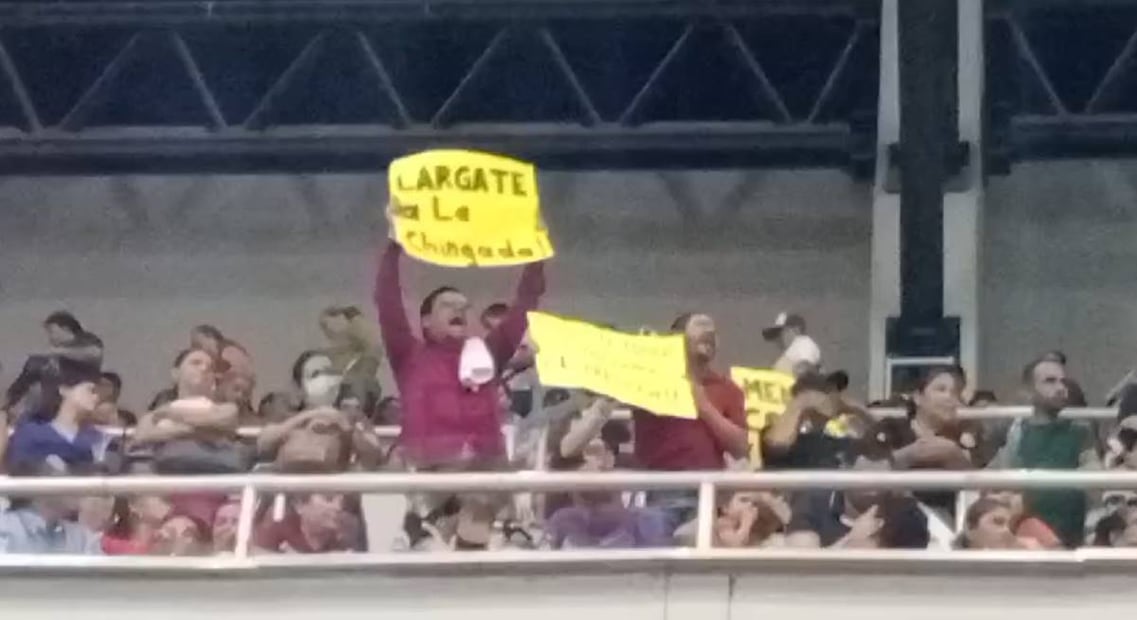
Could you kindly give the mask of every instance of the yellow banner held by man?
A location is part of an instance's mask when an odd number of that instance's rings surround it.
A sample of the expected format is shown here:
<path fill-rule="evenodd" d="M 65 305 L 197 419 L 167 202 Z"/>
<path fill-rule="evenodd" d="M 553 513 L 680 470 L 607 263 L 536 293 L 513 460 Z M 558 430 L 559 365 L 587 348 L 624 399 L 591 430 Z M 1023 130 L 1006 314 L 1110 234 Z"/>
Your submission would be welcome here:
<path fill-rule="evenodd" d="M 448 267 L 503 266 L 530 263 L 551 258 L 554 252 L 541 216 L 535 168 L 532 164 L 492 154 L 462 150 L 430 150 L 398 159 L 391 163 L 388 171 L 393 223 L 397 240 L 411 256 L 424 261 Z"/>
<path fill-rule="evenodd" d="M 761 435 L 773 416 L 780 415 L 791 398 L 791 391 L 795 381 L 792 375 L 774 370 L 739 367 L 731 367 L 731 380 L 741 388 L 744 394 L 750 449 L 749 459 L 752 467 L 760 467 L 762 462 Z"/>
<path fill-rule="evenodd" d="M 681 334 L 664 335 L 630 334 L 540 312 L 529 312 L 529 335 L 537 347 L 536 366 L 542 385 L 586 389 L 659 415 L 693 419 L 697 417 L 690 384 L 687 378 L 687 363 L 684 339 Z"/>

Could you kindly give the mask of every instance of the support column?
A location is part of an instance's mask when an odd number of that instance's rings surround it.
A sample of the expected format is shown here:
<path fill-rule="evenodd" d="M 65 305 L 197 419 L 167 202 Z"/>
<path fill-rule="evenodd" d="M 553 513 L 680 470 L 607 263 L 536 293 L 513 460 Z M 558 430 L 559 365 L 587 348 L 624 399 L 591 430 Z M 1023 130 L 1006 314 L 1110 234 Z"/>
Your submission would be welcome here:
<path fill-rule="evenodd" d="M 950 358 L 958 360 L 973 377 L 978 370 L 978 304 L 982 190 L 983 0 L 882 0 L 880 94 L 878 113 L 878 165 L 874 188 L 870 322 L 870 398 L 886 397 L 890 387 L 889 358 Z M 945 193 L 951 172 L 947 164 L 961 137 L 969 144 L 969 159 L 960 178 L 951 182 L 955 193 Z M 900 173 L 899 193 L 892 177 Z"/>
<path fill-rule="evenodd" d="M 880 64 L 878 105 L 876 170 L 874 179 L 871 250 L 869 339 L 870 357 L 868 394 L 871 400 L 886 397 L 886 330 L 889 317 L 898 315 L 900 311 L 900 269 L 899 265 L 900 245 L 900 195 L 888 191 L 887 183 L 891 164 L 889 146 L 899 142 L 899 69 L 898 4 L 901 0 L 882 0 L 880 28 Z"/>
<path fill-rule="evenodd" d="M 959 7 L 958 44 L 959 55 L 958 74 L 958 123 L 959 139 L 969 144 L 969 160 L 958 185 L 945 195 L 943 222 L 944 246 L 944 310 L 947 315 L 959 317 L 959 362 L 967 370 L 970 388 L 976 388 L 984 370 L 979 348 L 980 336 L 980 314 L 984 189 L 984 157 L 985 37 L 984 0 L 958 0 Z"/>

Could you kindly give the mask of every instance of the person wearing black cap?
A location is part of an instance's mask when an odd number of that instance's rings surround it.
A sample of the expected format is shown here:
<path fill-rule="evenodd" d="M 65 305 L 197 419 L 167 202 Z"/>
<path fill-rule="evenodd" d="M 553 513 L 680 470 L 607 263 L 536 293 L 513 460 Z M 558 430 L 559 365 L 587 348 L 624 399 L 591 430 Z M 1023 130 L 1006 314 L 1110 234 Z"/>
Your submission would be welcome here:
<path fill-rule="evenodd" d="M 821 352 L 815 341 L 806 334 L 806 322 L 800 315 L 783 312 L 776 317 L 774 324 L 762 330 L 763 337 L 766 341 L 779 343 L 780 355 L 773 367 L 776 370 L 797 376 L 809 372 L 819 370 L 821 365 Z"/>
<path fill-rule="evenodd" d="M 847 374 L 841 371 L 826 375 L 814 373 L 804 375 L 798 379 L 791 390 L 791 399 L 783 413 L 775 417 L 762 432 L 763 452 L 763 468 L 768 469 L 835 469 L 840 467 L 842 452 L 846 450 L 850 436 L 859 436 L 874 423 L 863 410 L 847 402 L 842 393 L 848 382 Z"/>

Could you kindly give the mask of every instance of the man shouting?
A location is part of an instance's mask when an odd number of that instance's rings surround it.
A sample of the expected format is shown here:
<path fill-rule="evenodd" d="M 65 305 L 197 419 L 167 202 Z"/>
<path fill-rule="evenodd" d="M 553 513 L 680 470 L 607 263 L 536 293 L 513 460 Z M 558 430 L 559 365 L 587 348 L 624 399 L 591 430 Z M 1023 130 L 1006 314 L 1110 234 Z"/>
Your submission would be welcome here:
<path fill-rule="evenodd" d="M 481 339 L 470 330 L 470 304 L 466 296 L 452 286 L 435 289 L 422 300 L 420 307 L 421 330 L 416 334 L 407 317 L 403 303 L 399 264 L 404 249 L 392 239 L 380 261 L 375 294 L 382 336 L 404 409 L 400 442 L 409 464 L 419 471 L 470 471 L 502 468 L 506 462 L 506 452 L 500 426 L 505 413 L 502 395 L 501 372 L 517 350 L 528 327 L 527 312 L 535 309 L 545 289 L 543 263 L 533 263 L 525 267 L 516 296 L 502 321 Z M 472 548 L 484 547 L 497 506 L 491 501 L 462 498 L 456 546 Z M 442 504 L 446 498 L 436 498 L 431 504 Z"/>

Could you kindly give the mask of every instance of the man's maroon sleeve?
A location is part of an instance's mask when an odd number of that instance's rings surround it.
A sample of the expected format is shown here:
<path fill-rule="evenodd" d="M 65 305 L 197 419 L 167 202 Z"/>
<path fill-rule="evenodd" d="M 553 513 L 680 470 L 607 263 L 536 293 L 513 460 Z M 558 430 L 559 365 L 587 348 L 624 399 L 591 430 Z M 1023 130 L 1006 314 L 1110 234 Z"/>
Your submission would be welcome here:
<path fill-rule="evenodd" d="M 496 368 L 502 369 L 516 352 L 528 328 L 527 313 L 537 308 L 546 286 L 543 261 L 527 265 L 521 278 L 514 303 L 510 307 L 502 323 L 486 337 L 486 344 L 494 359 Z"/>
<path fill-rule="evenodd" d="M 417 344 L 403 304 L 399 264 L 403 250 L 396 242 L 390 242 L 379 261 L 374 297 L 378 312 L 380 328 L 386 351 L 392 368 L 395 372 L 399 372 Z"/>

